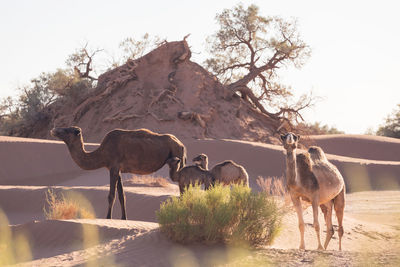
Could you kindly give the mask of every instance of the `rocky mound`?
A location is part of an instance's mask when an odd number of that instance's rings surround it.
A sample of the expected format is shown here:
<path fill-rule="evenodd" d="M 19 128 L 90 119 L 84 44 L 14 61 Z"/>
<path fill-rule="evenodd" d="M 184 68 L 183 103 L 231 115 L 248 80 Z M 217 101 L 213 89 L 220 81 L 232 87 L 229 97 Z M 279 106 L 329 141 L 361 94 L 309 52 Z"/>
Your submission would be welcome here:
<path fill-rule="evenodd" d="M 99 142 L 106 132 L 115 128 L 133 129 L 142 128 L 147 128 L 159 133 L 171 133 L 182 139 L 203 138 L 227 138 L 260 141 L 270 143 L 274 141 L 271 124 L 268 119 L 245 102 L 239 96 L 229 91 L 211 74 L 200 66 L 190 60 L 191 53 L 186 40 L 174 42 L 165 42 L 156 49 L 137 60 L 130 60 L 125 64 L 103 74 L 99 77 L 97 87 L 91 95 L 78 106 L 59 106 L 51 111 L 55 115 L 51 118 L 48 127 L 43 127 L 34 134 L 36 137 L 49 138 L 48 130 L 54 126 L 68 126 L 75 125 L 81 127 L 86 141 Z"/>

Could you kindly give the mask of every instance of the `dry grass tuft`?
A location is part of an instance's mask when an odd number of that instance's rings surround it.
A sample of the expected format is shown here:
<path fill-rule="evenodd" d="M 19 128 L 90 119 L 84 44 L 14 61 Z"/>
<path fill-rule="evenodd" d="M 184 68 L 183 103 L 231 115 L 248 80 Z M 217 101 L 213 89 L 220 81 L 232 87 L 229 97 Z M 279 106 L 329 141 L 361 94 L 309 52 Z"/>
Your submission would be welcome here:
<path fill-rule="evenodd" d="M 256 181 L 258 186 L 265 192 L 271 195 L 276 196 L 284 196 L 288 194 L 288 191 L 285 184 L 284 183 L 284 177 L 270 177 L 264 178 L 260 176 L 259 176 Z"/>
<path fill-rule="evenodd" d="M 140 176 L 132 175 L 131 177 L 123 181 L 124 186 L 138 186 L 157 187 L 167 187 L 171 184 L 170 183 L 166 178 L 162 177 L 157 177 L 149 175 L 144 175 Z"/>
<path fill-rule="evenodd" d="M 287 188 L 285 184 L 285 179 L 283 176 L 279 177 L 273 176 L 275 177 L 270 177 L 264 178 L 260 176 L 259 176 L 256 181 L 258 186 L 262 189 L 262 191 L 267 193 L 268 194 L 273 196 L 282 197 L 286 206 L 290 206 L 291 204 L 291 199 Z"/>
<path fill-rule="evenodd" d="M 58 196 L 52 189 L 48 189 L 48 191 L 46 194 L 46 203 L 48 207 L 47 211 L 45 207 L 43 209 L 46 219 L 94 219 L 95 217 L 94 213 L 92 212 L 78 201 L 71 198 L 66 198 L 61 192 Z"/>

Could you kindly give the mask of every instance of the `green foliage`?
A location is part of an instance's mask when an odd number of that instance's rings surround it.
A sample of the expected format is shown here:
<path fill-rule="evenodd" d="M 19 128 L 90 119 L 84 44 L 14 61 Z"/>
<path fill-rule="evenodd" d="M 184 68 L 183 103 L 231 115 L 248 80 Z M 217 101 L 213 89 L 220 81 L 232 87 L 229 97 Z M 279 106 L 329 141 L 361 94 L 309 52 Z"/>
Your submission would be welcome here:
<path fill-rule="evenodd" d="M 158 46 L 160 42 L 160 38 L 157 36 L 152 37 L 147 33 L 145 33 L 142 37 L 141 39 L 137 40 L 132 37 L 129 37 L 123 40 L 119 45 L 123 53 L 122 58 L 122 62 L 120 63 L 124 63 L 129 59 L 136 59 L 142 56 L 146 53 Z"/>
<path fill-rule="evenodd" d="M 385 123 L 385 124 L 379 127 L 376 134 L 382 136 L 392 137 L 396 138 L 400 138 L 400 104 L 397 105 L 397 110 L 395 110 L 386 118 Z"/>
<path fill-rule="evenodd" d="M 215 17 L 220 27 L 216 33 L 208 38 L 209 44 L 208 50 L 211 54 L 213 58 L 206 60 L 206 65 L 217 75 L 225 81 L 231 81 L 241 77 L 252 68 L 257 67 L 265 66 L 265 71 L 268 71 L 269 79 L 273 78 L 270 75 L 275 75 L 274 68 L 284 64 L 291 63 L 298 67 L 301 67 L 310 54 L 310 49 L 300 38 L 297 29 L 297 24 L 295 20 L 290 21 L 277 17 L 264 17 L 259 14 L 259 8 L 255 5 L 251 5 L 246 8 L 240 4 L 230 9 L 226 9 Z"/>
<path fill-rule="evenodd" d="M 169 238 L 177 242 L 184 243 L 198 242 L 211 243 L 221 242 L 226 243 L 258 245 L 259 244 L 270 244 L 273 240 L 279 231 L 281 224 L 282 213 L 273 198 L 264 193 L 253 193 L 249 187 L 238 185 L 231 186 L 232 188 L 220 185 L 216 186 L 206 191 L 201 190 L 199 186 L 189 188 L 180 198 L 174 197 L 164 202 L 157 213 L 157 217 L 162 231 Z"/>
<path fill-rule="evenodd" d="M 30 84 L 19 89 L 19 96 L 14 99 L 10 97 L 3 99 L 0 103 L 0 134 L 11 135 L 17 135 L 24 129 L 29 129 L 39 122 L 44 123 L 50 120 L 52 116 L 50 106 L 56 101 L 65 104 L 79 104 L 90 91 L 93 87 L 91 81 L 75 76 L 73 72 L 67 70 L 59 69 L 53 73 L 42 73 L 36 78 L 32 79 Z"/>
<path fill-rule="evenodd" d="M 318 122 L 316 122 L 312 124 L 310 123 L 302 123 L 298 124 L 298 128 L 299 130 L 304 132 L 307 134 L 318 135 L 337 134 L 344 134 L 344 132 L 339 130 L 335 127 L 331 127 L 325 124 L 326 125 L 322 125 L 322 123 Z"/>
<path fill-rule="evenodd" d="M 310 55 L 310 49 L 300 37 L 297 28 L 297 22 L 293 20 L 285 20 L 279 17 L 265 17 L 261 15 L 257 6 L 249 5 L 246 9 L 241 3 L 230 9 L 226 9 L 215 16 L 220 28 L 216 33 L 208 38 L 207 42 L 209 46 L 207 49 L 211 56 L 205 63 L 206 67 L 218 77 L 221 82 L 227 85 L 229 89 L 240 92 L 243 98 L 251 103 L 263 113 L 271 117 L 282 116 L 292 121 L 297 120 L 299 111 L 311 105 L 313 100 L 311 96 L 305 95 L 293 102 L 292 87 L 281 84 L 278 69 L 289 66 L 301 67 Z M 242 88 L 248 88 L 250 91 Z"/>

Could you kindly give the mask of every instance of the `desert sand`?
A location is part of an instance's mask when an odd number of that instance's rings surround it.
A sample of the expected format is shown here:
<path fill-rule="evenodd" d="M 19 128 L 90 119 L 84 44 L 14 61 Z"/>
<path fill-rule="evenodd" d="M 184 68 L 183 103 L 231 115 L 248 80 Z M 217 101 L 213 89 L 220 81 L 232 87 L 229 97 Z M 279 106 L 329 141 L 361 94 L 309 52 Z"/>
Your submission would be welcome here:
<path fill-rule="evenodd" d="M 78 265 L 107 266 L 259 266 L 270 264 L 280 266 L 352 266 L 379 265 L 398 266 L 400 262 L 400 141 L 391 138 L 345 135 L 313 136 L 308 143 L 322 146 L 328 154 L 328 158 L 337 166 L 344 176 L 348 190 L 344 224 L 343 252 L 338 251 L 337 231 L 327 251 L 316 251 L 317 244 L 312 223 L 312 208 L 305 209 L 306 232 L 306 251 L 298 250 L 299 236 L 296 213 L 288 211 L 280 234 L 271 246 L 254 249 L 237 248 L 219 245 L 179 245 L 168 240 L 159 232 L 155 214 L 161 203 L 170 197 L 179 195 L 178 186 L 172 183 L 163 187 L 152 187 L 145 185 L 125 186 L 128 221 L 119 220 L 121 215 L 118 200 L 114 204 L 113 220 L 105 220 L 109 179 L 107 170 L 83 171 L 72 160 L 64 143 L 57 141 L 9 137 L 0 137 L 0 208 L 8 221 L 6 225 L 11 234 L 10 240 L 20 253 L 18 260 L 22 266 L 74 266 Z M 188 149 L 188 163 L 198 153 L 207 153 L 211 166 L 225 159 L 231 159 L 244 166 L 248 172 L 252 189 L 258 191 L 257 177 L 284 176 L 285 161 L 282 146 L 245 141 L 227 140 L 194 140 L 182 140 Z M 44 216 L 45 194 L 49 188 L 68 194 L 73 194 L 91 204 L 97 219 L 67 220 L 46 220 Z M 168 170 L 165 165 L 155 176 L 168 177 Z M 96 149 L 97 144 L 86 144 L 86 150 Z M 325 236 L 323 218 L 320 212 L 320 222 Z M 125 180 L 131 175 L 123 175 Z M 338 226 L 334 217 L 334 227 Z"/>

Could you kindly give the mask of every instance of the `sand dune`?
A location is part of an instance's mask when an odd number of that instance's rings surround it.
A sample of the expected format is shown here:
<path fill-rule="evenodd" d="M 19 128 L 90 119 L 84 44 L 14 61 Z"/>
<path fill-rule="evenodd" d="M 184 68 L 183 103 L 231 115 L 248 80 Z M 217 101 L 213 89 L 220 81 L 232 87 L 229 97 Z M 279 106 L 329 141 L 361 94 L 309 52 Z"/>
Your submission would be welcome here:
<path fill-rule="evenodd" d="M 78 168 L 71 158 L 64 143 L 35 139 L 10 138 L 1 137 L 0 142 L 0 161 L 3 165 L 0 171 L 0 184 L 7 185 L 66 185 L 70 186 L 79 185 L 108 185 L 108 175 L 106 170 L 84 171 Z M 244 166 L 249 174 L 251 187 L 257 189 L 256 180 L 259 176 L 263 177 L 284 175 L 285 161 L 282 146 L 270 145 L 260 143 L 229 140 L 189 140 L 184 142 L 188 149 L 188 164 L 191 164 L 191 158 L 200 153 L 205 153 L 209 155 L 210 166 L 227 159 L 233 160 Z M 400 180 L 400 161 L 391 158 L 387 160 L 371 160 L 361 154 L 359 158 L 347 156 L 355 151 L 350 146 L 347 150 L 343 149 L 341 156 L 333 155 L 328 155 L 329 159 L 338 166 L 344 177 L 349 191 L 393 189 L 393 185 L 399 188 Z M 165 167 L 156 174 L 167 178 L 169 170 Z M 385 145 L 397 144 L 397 141 L 387 140 L 388 144 L 379 138 L 379 142 Z M 95 149 L 95 144 L 85 146 L 88 151 Z M 377 138 L 371 136 L 371 141 Z M 362 139 L 369 140 L 367 136 Z M 398 147 L 394 146 L 395 152 Z"/>
<path fill-rule="evenodd" d="M 0 186 L 0 207 L 7 215 L 11 224 L 20 224 L 26 222 L 45 219 L 43 209 L 46 204 L 46 193 L 49 187 L 41 186 Z M 159 209 L 160 204 L 172 195 L 180 195 L 177 186 L 165 188 L 148 188 L 126 187 L 124 191 L 126 196 L 126 209 L 129 220 L 139 220 L 151 222 L 156 222 L 155 211 Z M 89 201 L 97 218 L 105 218 L 108 206 L 108 187 L 103 186 L 89 187 L 57 187 L 51 187 L 57 195 L 61 192 L 67 197 L 71 194 L 75 194 L 74 197 L 82 197 Z M 113 218 L 119 219 L 121 216 L 120 206 L 117 198 L 114 206 L 113 213 Z"/>
<path fill-rule="evenodd" d="M 137 221 L 127 221 L 99 219 L 88 220 L 44 221 L 26 223 L 21 225 L 11 226 L 12 234 L 22 233 L 29 238 L 32 250 L 32 260 L 26 265 L 50 265 L 54 266 L 77 265 L 89 262 L 93 264 L 121 264 L 125 266 L 176 266 L 176 264 L 186 264 L 183 266 L 212 266 L 240 261 L 251 261 L 255 256 L 253 251 L 218 245 L 179 245 L 168 240 L 159 232 L 157 223 Z M 355 218 L 357 214 L 347 208 L 344 224 L 346 229 L 343 241 L 344 252 L 337 252 L 338 241 L 336 235 L 332 240 L 328 251 L 319 253 L 313 250 L 317 246 L 314 229 L 311 224 L 312 220 L 312 210 L 305 210 L 306 232 L 306 247 L 312 251 L 296 251 L 299 240 L 297 228 L 297 219 L 293 212 L 285 216 L 283 231 L 268 250 L 263 250 L 266 255 L 263 259 L 287 265 L 290 261 L 295 267 L 301 262 L 312 264 L 320 262 L 331 262 L 329 266 L 351 266 L 371 252 L 377 257 L 372 258 L 368 256 L 364 261 L 382 263 L 382 258 L 390 262 L 398 259 L 393 253 L 387 254 L 399 245 L 398 240 L 393 238 L 393 222 L 388 224 L 376 223 Z M 363 198 L 362 193 L 355 193 L 348 196 L 349 206 L 359 203 L 357 199 Z M 400 204 L 400 192 L 390 192 L 391 196 L 396 199 L 397 208 Z M 364 205 L 364 215 L 370 213 Z M 377 193 L 371 200 L 381 196 Z M 337 226 L 334 222 L 336 231 Z"/>
<path fill-rule="evenodd" d="M 356 158 L 386 161 L 400 161 L 400 140 L 393 138 L 377 136 L 359 135 L 351 135 L 339 134 L 337 135 L 331 135 L 309 136 L 310 143 L 320 146 L 328 153 L 338 155 Z"/>
<path fill-rule="evenodd" d="M 399 239 L 393 237 L 398 234 L 398 221 L 400 217 L 400 191 L 369 191 L 374 190 L 399 190 L 400 176 L 399 141 L 388 138 L 361 136 L 338 136 L 313 137 L 314 141 L 328 152 L 328 158 L 341 170 L 350 192 L 367 191 L 349 194 L 345 214 L 345 234 L 343 244 L 345 252 L 330 251 L 323 254 L 314 251 L 304 252 L 296 250 L 299 240 L 296 215 L 290 211 L 284 221 L 285 227 L 270 249 L 255 252 L 241 251 L 218 245 L 209 246 L 199 245 L 182 246 L 166 240 L 157 227 L 155 213 L 161 203 L 171 196 L 179 194 L 177 186 L 172 184 L 166 187 L 125 187 L 128 221 L 120 221 L 120 207 L 117 199 L 114 206 L 113 215 L 114 220 L 97 219 L 89 220 L 50 221 L 44 219 L 45 194 L 50 186 L 56 192 L 81 197 L 90 203 L 97 218 L 104 218 L 106 213 L 109 177 L 106 169 L 83 171 L 73 162 L 64 144 L 56 141 L 6 137 L 0 137 L 0 207 L 8 218 L 13 236 L 17 236 L 21 233 L 29 239 L 32 256 L 27 266 L 57 266 L 79 265 L 87 263 L 118 264 L 125 266 L 173 266 L 180 263 L 205 266 L 267 257 L 278 263 L 293 262 L 293 266 L 300 262 L 305 265 L 316 263 L 315 257 L 322 257 L 334 266 L 352 265 L 352 261 L 360 255 L 360 251 L 373 250 L 375 263 L 385 264 L 379 253 L 383 253 L 385 259 L 390 262 Z M 233 140 L 183 140 L 188 149 L 188 164 L 199 152 L 208 154 L 211 166 L 223 160 L 231 159 L 246 167 L 250 176 L 250 186 L 255 190 L 260 190 L 256 183 L 256 177 L 283 176 L 285 167 L 284 154 L 281 146 Z M 311 210 L 307 208 L 305 212 L 306 228 L 306 247 L 313 250 L 316 246 L 315 233 L 311 225 L 312 219 Z M 164 167 L 154 175 L 168 177 L 168 168 Z M 335 237 L 328 248 L 337 251 L 338 241 Z M 92 150 L 98 146 L 90 143 L 85 149 Z M 321 215 L 320 221 L 322 226 L 323 219 Z"/>

